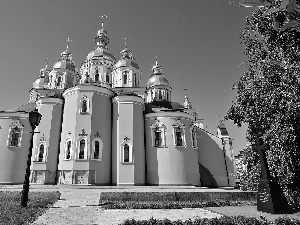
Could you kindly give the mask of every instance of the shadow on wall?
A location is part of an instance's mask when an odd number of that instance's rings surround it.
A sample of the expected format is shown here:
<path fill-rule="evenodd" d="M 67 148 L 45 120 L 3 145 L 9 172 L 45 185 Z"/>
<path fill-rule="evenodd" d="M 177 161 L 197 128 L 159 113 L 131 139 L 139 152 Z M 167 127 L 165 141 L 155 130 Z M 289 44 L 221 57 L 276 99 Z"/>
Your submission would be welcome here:
<path fill-rule="evenodd" d="M 227 173 L 225 163 L 223 148 L 221 139 L 206 132 L 201 130 L 197 130 L 198 159 L 200 175 L 202 183 L 202 186 L 208 186 L 213 185 L 213 187 L 222 187 L 229 186 L 228 181 Z"/>
<path fill-rule="evenodd" d="M 199 167 L 200 179 L 202 188 L 203 187 L 210 187 L 214 188 L 218 187 L 218 185 L 215 179 L 211 173 L 208 169 L 198 162 Z"/>

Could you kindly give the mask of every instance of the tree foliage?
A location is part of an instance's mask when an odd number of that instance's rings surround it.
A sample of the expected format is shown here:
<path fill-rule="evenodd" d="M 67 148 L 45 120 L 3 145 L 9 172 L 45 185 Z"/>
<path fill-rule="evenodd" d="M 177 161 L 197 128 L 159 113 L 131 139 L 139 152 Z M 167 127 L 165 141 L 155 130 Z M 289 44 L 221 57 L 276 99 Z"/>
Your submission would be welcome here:
<path fill-rule="evenodd" d="M 246 19 L 246 26 L 241 33 L 241 42 L 245 48 L 245 55 L 247 56 L 246 69 L 239 81 L 234 84 L 234 88 L 237 92 L 236 100 L 229 110 L 225 118 L 234 122 L 238 127 L 244 123 L 248 124 L 247 139 L 253 146 L 256 138 L 261 137 L 270 145 L 270 151 L 267 152 L 267 157 L 269 168 L 273 177 L 277 178 L 282 187 L 289 202 L 292 206 L 300 208 L 300 30 L 297 28 L 291 28 L 277 32 L 274 28 L 273 23 L 283 14 L 290 19 L 300 20 L 300 13 L 290 14 L 283 9 L 265 16 L 262 14 L 268 10 L 265 6 L 254 10 L 251 15 Z M 283 0 L 278 0 L 274 2 L 279 6 Z M 297 5 L 300 6 L 300 0 L 297 0 Z M 249 156 L 247 160 L 253 160 Z M 284 25 L 281 21 L 280 26 Z"/>

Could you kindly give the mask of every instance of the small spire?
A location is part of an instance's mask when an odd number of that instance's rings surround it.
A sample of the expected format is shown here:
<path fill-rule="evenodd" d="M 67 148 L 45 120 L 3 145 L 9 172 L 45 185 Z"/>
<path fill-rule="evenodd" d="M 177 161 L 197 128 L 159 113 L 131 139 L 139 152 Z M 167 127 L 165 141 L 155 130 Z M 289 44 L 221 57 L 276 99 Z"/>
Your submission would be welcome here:
<path fill-rule="evenodd" d="M 64 52 L 69 52 L 69 45 L 71 41 L 72 43 L 72 41 L 69 37 L 66 41 L 67 45 L 66 51 Z"/>
<path fill-rule="evenodd" d="M 48 64 L 49 60 L 47 57 L 45 61 L 46 63 L 44 71 L 45 69 L 45 72 L 48 68 Z"/>
<path fill-rule="evenodd" d="M 108 17 L 106 16 L 103 12 L 101 16 L 98 17 L 101 18 L 102 18 L 101 27 L 101 29 L 104 29 L 104 23 L 103 19 Z"/>
<path fill-rule="evenodd" d="M 153 57 L 156 59 L 156 63 L 155 66 L 158 66 L 158 59 L 159 55 L 158 57 L 157 55 Z"/>
<path fill-rule="evenodd" d="M 162 66 L 158 65 L 158 60 L 157 60 L 159 56 L 154 56 L 156 60 L 156 62 L 155 66 L 152 67 L 152 70 L 154 74 L 162 74 Z"/>
<path fill-rule="evenodd" d="M 184 104 L 184 108 L 187 109 L 192 109 L 192 105 L 188 97 L 187 89 L 185 88 L 184 90 L 186 91 Z"/>
<path fill-rule="evenodd" d="M 127 40 L 130 38 L 125 37 L 124 39 L 123 37 L 125 44 L 125 48 L 127 48 Z"/>

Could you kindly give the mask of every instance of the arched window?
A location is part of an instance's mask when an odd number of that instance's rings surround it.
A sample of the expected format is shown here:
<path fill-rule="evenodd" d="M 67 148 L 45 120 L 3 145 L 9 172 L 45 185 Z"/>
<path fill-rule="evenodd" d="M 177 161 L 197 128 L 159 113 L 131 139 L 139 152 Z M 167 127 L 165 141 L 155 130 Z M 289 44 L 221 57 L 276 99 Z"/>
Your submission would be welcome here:
<path fill-rule="evenodd" d="M 158 129 L 156 130 L 155 131 L 155 137 L 154 146 L 157 147 L 161 146 L 162 140 L 162 133 L 161 135 L 162 132 Z"/>
<path fill-rule="evenodd" d="M 81 114 L 85 114 L 89 113 L 89 98 L 88 100 L 87 96 L 84 95 L 81 100 L 80 107 L 80 112 Z"/>
<path fill-rule="evenodd" d="M 85 79 L 84 83 L 88 83 L 89 81 L 89 75 L 87 71 L 85 75 Z"/>
<path fill-rule="evenodd" d="M 18 121 L 13 121 L 11 125 L 8 127 L 10 127 L 9 131 L 9 135 L 7 141 L 7 146 L 10 147 L 21 147 L 21 143 L 23 130 L 23 125 L 17 120 Z"/>
<path fill-rule="evenodd" d="M 103 143 L 98 132 L 96 133 L 99 135 L 95 135 L 95 137 L 92 143 L 93 143 L 92 146 L 91 158 L 97 160 L 102 161 L 102 157 Z"/>
<path fill-rule="evenodd" d="M 182 130 L 181 128 L 175 128 L 175 145 L 177 146 L 181 146 L 179 147 L 183 146 Z"/>
<path fill-rule="evenodd" d="M 10 146 L 17 147 L 19 146 L 19 142 L 21 131 L 18 127 L 16 127 L 11 130 L 11 135 Z"/>
<path fill-rule="evenodd" d="M 95 81 L 99 81 L 99 74 L 98 67 L 96 67 L 95 72 Z"/>
<path fill-rule="evenodd" d="M 43 162 L 44 160 L 44 153 L 45 149 L 44 148 L 44 144 L 41 144 L 39 147 L 38 162 Z"/>
<path fill-rule="evenodd" d="M 197 129 L 195 125 L 193 125 L 190 127 L 191 135 L 192 147 L 195 148 L 197 148 L 197 137 L 196 133 Z"/>
<path fill-rule="evenodd" d="M 99 81 L 99 74 L 97 74 L 99 73 L 95 74 L 95 81 Z"/>
<path fill-rule="evenodd" d="M 84 139 L 81 139 L 79 143 L 79 151 L 78 158 L 81 159 L 85 159 L 85 146 L 86 144 Z"/>
<path fill-rule="evenodd" d="M 110 79 L 108 78 L 110 78 L 108 73 L 106 73 L 106 82 L 109 83 L 110 83 Z"/>
<path fill-rule="evenodd" d="M 57 86 L 60 86 L 61 84 L 61 80 L 62 80 L 61 76 L 58 76 L 57 81 Z"/>
<path fill-rule="evenodd" d="M 87 111 L 87 100 L 83 100 L 82 103 L 82 108 L 81 112 L 86 113 Z"/>
<path fill-rule="evenodd" d="M 99 150 L 100 145 L 99 147 L 99 141 L 95 141 L 95 146 L 94 155 L 94 159 L 99 159 L 99 152 L 100 148 Z"/>
<path fill-rule="evenodd" d="M 128 144 L 124 144 L 123 148 L 125 149 L 123 149 L 124 155 L 124 162 L 129 162 L 129 145 Z"/>
<path fill-rule="evenodd" d="M 70 159 L 71 157 L 71 152 L 72 142 L 69 138 L 69 140 L 67 140 L 66 144 L 65 155 L 65 159 Z"/>
<path fill-rule="evenodd" d="M 186 147 L 185 138 L 185 125 L 178 119 L 173 125 L 172 123 L 173 129 L 174 145 L 177 147 Z"/>
<path fill-rule="evenodd" d="M 129 138 L 126 135 L 124 139 L 124 140 L 121 144 L 120 148 L 121 152 L 119 153 L 121 153 L 121 157 L 120 158 L 122 163 L 133 163 L 133 154 L 132 145 Z"/>
<path fill-rule="evenodd" d="M 123 71 L 123 83 L 126 84 L 128 83 L 128 71 Z"/>
<path fill-rule="evenodd" d="M 152 124 L 150 128 L 152 129 L 151 136 L 152 134 L 152 146 L 155 147 L 165 147 L 166 140 L 165 139 L 165 129 L 166 129 L 165 125 L 161 123 L 158 121 L 157 121 L 153 124 Z"/>

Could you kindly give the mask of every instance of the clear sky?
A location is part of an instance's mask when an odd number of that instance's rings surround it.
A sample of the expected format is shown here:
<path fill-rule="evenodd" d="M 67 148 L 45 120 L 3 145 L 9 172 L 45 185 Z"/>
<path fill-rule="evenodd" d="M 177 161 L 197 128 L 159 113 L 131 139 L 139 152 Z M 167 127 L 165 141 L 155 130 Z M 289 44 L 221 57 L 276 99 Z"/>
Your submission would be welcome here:
<path fill-rule="evenodd" d="M 145 86 L 151 74 L 151 69 L 155 62 L 155 55 L 159 56 L 158 62 L 163 68 L 163 72 L 168 79 L 172 88 L 172 101 L 183 103 L 185 93 L 184 88 L 188 89 L 189 97 L 200 118 L 204 118 L 204 125 L 210 133 L 216 134 L 219 116 L 224 117 L 237 93 L 230 88 L 242 76 L 244 68 L 239 66 L 245 59 L 239 37 L 241 29 L 245 26 L 246 16 L 251 14 L 251 9 L 237 7 L 229 5 L 227 0 L 59 0 L 1 0 L 0 5 L 0 90 L 1 101 L 0 110 L 6 110 L 13 109 L 29 101 L 29 94 L 32 84 L 39 75 L 40 69 L 45 67 L 45 59 L 49 58 L 49 69 L 59 59 L 60 55 L 66 48 L 65 40 L 69 37 L 72 41 L 69 48 L 78 69 L 88 54 L 95 49 L 94 37 L 101 26 L 101 20 L 99 16 L 103 13 L 109 17 L 104 20 L 104 27 L 108 33 L 110 41 L 108 49 L 118 59 L 121 51 L 125 46 L 123 37 L 129 38 L 127 44 L 142 71 L 142 85 Z M 225 121 L 230 136 L 234 139 L 234 152 L 235 156 L 245 145 L 246 127 L 239 128 L 230 121 Z"/>

